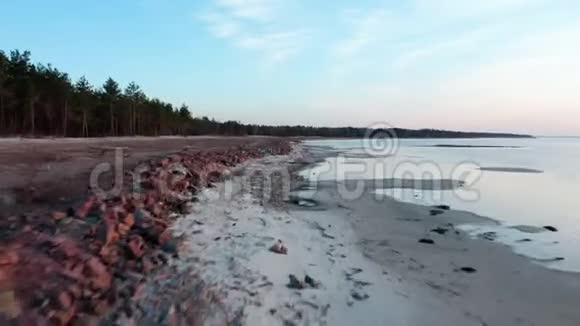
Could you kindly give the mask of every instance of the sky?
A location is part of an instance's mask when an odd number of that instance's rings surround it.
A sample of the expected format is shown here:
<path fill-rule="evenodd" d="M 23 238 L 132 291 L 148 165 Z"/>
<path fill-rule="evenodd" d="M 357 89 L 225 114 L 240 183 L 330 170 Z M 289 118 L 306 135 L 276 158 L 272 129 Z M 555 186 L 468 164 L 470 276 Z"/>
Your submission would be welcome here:
<path fill-rule="evenodd" d="M 24 0 L 3 2 L 0 23 L 0 50 L 30 49 L 34 61 L 53 64 L 76 79 L 83 75 L 98 87 L 109 75 L 124 85 L 135 80 L 148 95 L 176 104 L 186 103 L 195 116 L 210 116 L 220 120 L 237 120 L 244 123 L 301 124 L 320 126 L 370 126 L 380 123 L 406 128 L 435 128 L 461 130 L 518 132 L 539 135 L 580 135 L 580 1 L 574 0 L 294 0 L 109 0 L 91 1 L 57 0 Z"/>

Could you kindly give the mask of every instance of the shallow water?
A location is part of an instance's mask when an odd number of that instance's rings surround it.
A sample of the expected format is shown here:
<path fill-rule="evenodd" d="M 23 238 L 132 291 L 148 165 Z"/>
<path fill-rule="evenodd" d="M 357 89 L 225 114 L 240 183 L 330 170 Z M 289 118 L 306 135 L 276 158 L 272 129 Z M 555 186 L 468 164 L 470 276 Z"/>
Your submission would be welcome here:
<path fill-rule="evenodd" d="M 516 252 L 543 260 L 562 256 L 564 260 L 548 263 L 550 267 L 563 270 L 580 271 L 580 256 L 576 252 L 580 245 L 580 139 L 568 138 L 538 138 L 534 139 L 403 139 L 395 143 L 383 144 L 389 151 L 380 151 L 361 140 L 326 140 L 308 141 L 305 145 L 326 146 L 341 151 L 338 155 L 302 173 L 312 180 L 376 179 L 395 178 L 422 180 L 454 179 L 465 182 L 465 186 L 452 190 L 428 190 L 393 188 L 375 190 L 380 194 L 385 194 L 402 201 L 427 205 L 448 204 L 454 209 L 465 210 L 500 221 L 502 226 L 467 225 L 462 227 L 475 236 L 485 232 L 497 232 L 496 241 L 501 241 L 513 247 Z M 554 226 L 559 232 L 527 233 L 512 227 L 517 225 Z M 522 242 L 523 238 L 533 240 Z M 375 144 L 379 149 L 381 144 Z"/>

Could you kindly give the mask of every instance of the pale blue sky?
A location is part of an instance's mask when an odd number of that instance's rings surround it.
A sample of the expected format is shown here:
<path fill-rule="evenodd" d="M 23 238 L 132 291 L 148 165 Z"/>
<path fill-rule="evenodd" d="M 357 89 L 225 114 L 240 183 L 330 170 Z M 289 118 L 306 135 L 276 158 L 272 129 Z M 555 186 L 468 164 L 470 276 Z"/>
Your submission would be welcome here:
<path fill-rule="evenodd" d="M 276 124 L 346 125 L 365 126 L 381 120 L 400 127 L 418 128 L 422 127 L 519 132 L 554 135 L 563 134 L 580 136 L 580 0 L 392 0 L 388 1 L 264 0 L 157 0 L 111 1 L 36 0 L 32 1 L 4 1 L 0 23 L 0 49 L 31 49 L 35 61 L 52 63 L 77 78 L 84 74 L 94 84 L 100 85 L 109 75 L 124 84 L 135 79 L 148 94 L 176 104 L 188 103 L 193 114 L 250 122 Z"/>

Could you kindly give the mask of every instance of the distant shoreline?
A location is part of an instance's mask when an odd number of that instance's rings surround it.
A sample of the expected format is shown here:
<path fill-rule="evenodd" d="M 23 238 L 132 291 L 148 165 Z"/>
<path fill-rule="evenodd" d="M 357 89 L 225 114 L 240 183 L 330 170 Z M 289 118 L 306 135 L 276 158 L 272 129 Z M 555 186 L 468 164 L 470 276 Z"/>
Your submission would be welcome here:
<path fill-rule="evenodd" d="M 4 135 L 0 129 L 0 140 L 5 139 L 100 139 L 127 138 L 172 138 L 200 136 L 207 137 L 222 137 L 265 136 L 291 138 L 312 139 L 322 138 L 327 139 L 361 139 L 366 138 L 375 139 L 386 138 L 409 139 L 490 139 L 495 138 L 518 139 L 525 138 L 532 139 L 537 137 L 527 134 L 483 132 L 460 131 L 433 129 L 417 129 L 393 128 L 316 127 L 300 125 L 277 125 L 273 126 L 269 125 L 245 124 L 237 122 L 224 122 L 212 121 L 216 125 L 213 129 L 209 128 L 194 128 L 183 133 L 136 133 L 130 134 L 124 133 L 112 135 L 108 133 L 91 134 L 84 136 L 76 134 L 72 136 L 63 136 L 63 133 L 42 132 L 38 133 L 23 132 L 15 133 L 6 132 Z M 227 130 L 222 127 L 229 124 L 234 125 L 235 129 Z M 193 118 L 194 122 L 200 119 Z"/>

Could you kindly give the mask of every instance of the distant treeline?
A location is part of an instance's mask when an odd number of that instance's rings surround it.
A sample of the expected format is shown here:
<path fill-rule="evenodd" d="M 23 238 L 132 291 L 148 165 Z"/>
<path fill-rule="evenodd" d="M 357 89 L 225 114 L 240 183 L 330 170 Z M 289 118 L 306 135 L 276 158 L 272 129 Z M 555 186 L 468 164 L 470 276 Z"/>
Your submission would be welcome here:
<path fill-rule="evenodd" d="M 234 121 L 219 122 L 207 117 L 193 117 L 185 104 L 178 107 L 146 95 L 135 82 L 131 82 L 124 89 L 110 77 L 101 87 L 92 86 L 84 76 L 73 82 L 67 74 L 48 64 L 35 64 L 31 62 L 30 52 L 14 50 L 7 53 L 0 51 L 0 135 L 58 136 L 75 137 L 122 136 L 141 135 L 200 135 L 205 134 L 236 135 L 308 136 L 331 137 L 364 137 L 367 132 L 367 128 L 326 128 L 302 126 L 272 126 L 244 124 Z M 471 133 L 424 129 L 420 130 L 394 129 L 399 138 L 486 137 L 524 137 L 519 135 L 507 134 Z"/>

